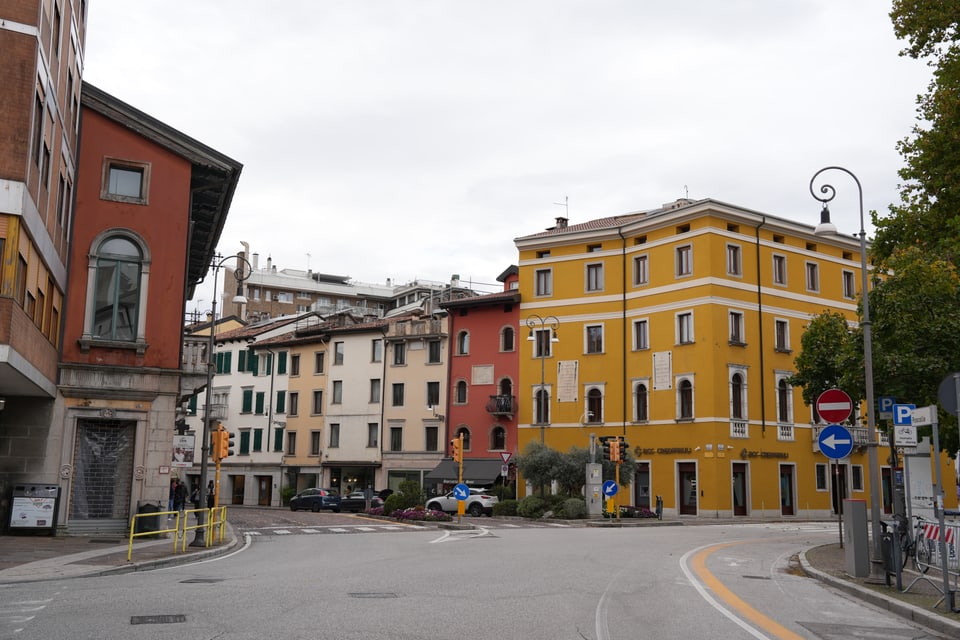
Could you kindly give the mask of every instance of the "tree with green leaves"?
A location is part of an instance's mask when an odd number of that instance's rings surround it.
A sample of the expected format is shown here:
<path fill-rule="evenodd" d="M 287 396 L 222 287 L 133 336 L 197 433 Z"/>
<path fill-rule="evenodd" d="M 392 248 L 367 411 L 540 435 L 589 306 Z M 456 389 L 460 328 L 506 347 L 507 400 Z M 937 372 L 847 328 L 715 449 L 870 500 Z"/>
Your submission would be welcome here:
<path fill-rule="evenodd" d="M 820 394 L 827 389 L 839 388 L 847 392 L 856 403 L 866 396 L 862 374 L 863 352 L 857 350 L 858 342 L 855 333 L 860 330 L 852 329 L 846 317 L 838 312 L 825 311 L 811 319 L 801 338 L 801 350 L 795 361 L 796 373 L 788 379 L 788 384 L 801 387 L 805 404 L 813 405 Z"/>
<path fill-rule="evenodd" d="M 572 496 L 580 496 L 586 483 L 586 464 L 591 461 L 588 448 L 573 447 L 566 453 L 562 453 L 538 442 L 530 442 L 516 461 L 517 468 L 526 480 L 539 487 L 547 486 L 553 481 L 557 482 L 562 493 Z M 631 483 L 636 471 L 637 465 L 632 453 L 628 450 L 627 459 L 621 462 L 620 473 L 620 485 L 625 486 Z M 616 473 L 615 462 L 596 460 L 602 463 L 604 478 L 613 479 Z"/>

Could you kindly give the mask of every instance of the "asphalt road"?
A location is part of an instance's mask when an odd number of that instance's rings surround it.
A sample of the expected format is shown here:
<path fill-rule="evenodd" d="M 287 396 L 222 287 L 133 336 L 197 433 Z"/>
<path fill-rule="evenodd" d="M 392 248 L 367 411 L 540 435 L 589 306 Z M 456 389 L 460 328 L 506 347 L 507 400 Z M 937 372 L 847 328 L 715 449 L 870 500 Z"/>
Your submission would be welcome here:
<path fill-rule="evenodd" d="M 541 526 L 505 527 L 487 519 L 470 520 L 485 528 L 469 531 L 446 531 L 433 528 L 350 530 L 367 522 L 347 515 L 283 513 L 283 523 L 255 522 L 253 512 L 246 517 L 232 513 L 234 527 L 249 534 L 238 552 L 212 561 L 149 572 L 66 581 L 27 584 L 1 592 L 0 612 L 12 620 L 19 610 L 19 632 L 11 624 L 0 628 L 0 638 L 34 639 L 129 638 L 327 638 L 341 640 L 487 639 L 520 638 L 525 640 L 675 638 L 741 639 L 939 638 L 906 621 L 830 589 L 795 570 L 795 555 L 802 549 L 835 541 L 836 527 L 828 524 L 786 524 L 604 529 Z"/>

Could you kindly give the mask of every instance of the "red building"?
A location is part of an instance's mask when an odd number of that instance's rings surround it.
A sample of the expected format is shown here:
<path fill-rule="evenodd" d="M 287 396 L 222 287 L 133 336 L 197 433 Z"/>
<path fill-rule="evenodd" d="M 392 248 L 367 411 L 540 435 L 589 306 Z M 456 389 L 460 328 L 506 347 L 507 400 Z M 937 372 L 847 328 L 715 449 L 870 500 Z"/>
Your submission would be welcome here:
<path fill-rule="evenodd" d="M 447 436 L 447 456 L 452 456 L 450 441 L 463 435 L 464 483 L 489 486 L 499 477 L 507 453 L 511 457 L 517 453 L 517 400 L 515 390 L 518 379 L 519 364 L 518 355 L 520 294 L 518 290 L 519 272 L 516 266 L 512 266 L 496 278 L 505 284 L 503 292 L 442 302 L 441 307 L 448 311 L 451 347 L 446 414 Z M 426 479 L 449 483 L 457 481 L 457 466 L 452 459 L 443 461 Z"/>
<path fill-rule="evenodd" d="M 207 272 L 239 178 L 242 165 L 86 83 L 82 89 L 78 173 L 58 390 L 50 436 L 58 445 L 46 458 L 57 464 L 55 477 L 62 489 L 58 525 L 72 533 L 125 531 L 132 513 L 143 503 L 167 504 L 170 478 L 186 471 L 173 459 L 174 425 L 179 408 L 205 381 L 205 358 L 185 358 L 183 352 L 183 321 L 186 302 Z"/>

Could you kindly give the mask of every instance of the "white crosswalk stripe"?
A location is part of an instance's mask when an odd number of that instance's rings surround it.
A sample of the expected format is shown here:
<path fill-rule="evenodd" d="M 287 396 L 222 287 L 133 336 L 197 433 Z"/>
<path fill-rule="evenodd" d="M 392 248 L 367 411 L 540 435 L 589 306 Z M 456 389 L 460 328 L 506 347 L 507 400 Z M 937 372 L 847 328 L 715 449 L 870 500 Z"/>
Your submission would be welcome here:
<path fill-rule="evenodd" d="M 276 529 L 278 530 L 274 530 L 274 534 L 279 535 L 287 535 L 291 534 L 291 531 L 284 529 Z"/>

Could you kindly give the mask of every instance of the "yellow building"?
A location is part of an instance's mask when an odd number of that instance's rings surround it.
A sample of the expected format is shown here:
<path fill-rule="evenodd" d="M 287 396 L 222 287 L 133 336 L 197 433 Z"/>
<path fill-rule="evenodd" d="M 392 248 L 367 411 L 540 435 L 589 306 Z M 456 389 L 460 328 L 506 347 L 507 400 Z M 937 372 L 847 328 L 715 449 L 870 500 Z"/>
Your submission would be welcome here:
<path fill-rule="evenodd" d="M 526 324 L 533 338 L 520 351 L 519 449 L 536 440 L 560 451 L 589 445 L 591 435 L 625 437 L 639 465 L 635 479 L 618 495 L 618 503 L 652 507 L 661 495 L 665 514 L 707 517 L 829 517 L 838 497 L 868 500 L 867 431 L 855 415 L 851 419 L 855 450 L 832 471 L 817 443 L 818 428 L 811 407 L 804 405 L 800 389 L 788 384 L 808 319 L 825 310 L 839 311 L 855 323 L 861 260 L 858 240 L 851 236 L 816 237 L 811 226 L 707 199 L 698 201 L 679 200 L 657 209 L 570 225 L 561 217 L 551 229 L 516 239 L 520 266 L 521 328 Z M 889 512 L 889 466 L 881 470 L 885 512 Z"/>

